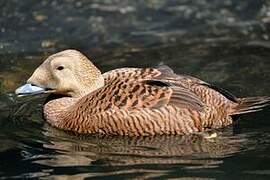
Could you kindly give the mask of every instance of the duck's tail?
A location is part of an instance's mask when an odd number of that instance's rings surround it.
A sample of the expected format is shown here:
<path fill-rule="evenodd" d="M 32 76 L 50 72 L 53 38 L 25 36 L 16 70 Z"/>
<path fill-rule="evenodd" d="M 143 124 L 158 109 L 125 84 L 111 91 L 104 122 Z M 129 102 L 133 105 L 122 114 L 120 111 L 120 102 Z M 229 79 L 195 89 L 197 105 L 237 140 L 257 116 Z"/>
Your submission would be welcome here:
<path fill-rule="evenodd" d="M 241 98 L 237 98 L 237 100 L 238 104 L 232 108 L 230 115 L 236 115 L 249 113 L 263 110 L 263 108 L 269 105 L 270 105 L 270 97 L 264 96 L 260 97 L 255 97 Z"/>

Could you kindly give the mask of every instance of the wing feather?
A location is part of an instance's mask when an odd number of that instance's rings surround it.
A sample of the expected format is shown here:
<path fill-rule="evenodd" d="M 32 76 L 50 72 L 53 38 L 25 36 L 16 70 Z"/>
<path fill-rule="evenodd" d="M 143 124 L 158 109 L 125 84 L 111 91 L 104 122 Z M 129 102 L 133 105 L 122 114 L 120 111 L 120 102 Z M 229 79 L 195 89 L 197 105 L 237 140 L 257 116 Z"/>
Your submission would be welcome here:
<path fill-rule="evenodd" d="M 163 68 L 162 70 L 150 68 L 139 69 L 135 68 L 124 68 L 115 70 L 114 70 L 104 74 L 105 82 L 105 86 L 85 96 L 82 101 L 80 101 L 83 105 L 87 104 L 90 108 L 92 112 L 90 113 L 96 113 L 110 109 L 118 110 L 119 109 L 124 109 L 129 110 L 141 108 L 158 108 L 163 106 L 170 105 L 175 106 L 181 108 L 187 108 L 198 111 L 203 111 L 204 104 L 197 95 L 188 89 L 181 85 L 181 83 L 175 83 L 180 79 L 173 72 Z M 97 101 L 95 104 L 93 101 Z M 91 102 L 88 101 L 91 99 Z M 95 106 L 92 106 L 93 103 Z"/>

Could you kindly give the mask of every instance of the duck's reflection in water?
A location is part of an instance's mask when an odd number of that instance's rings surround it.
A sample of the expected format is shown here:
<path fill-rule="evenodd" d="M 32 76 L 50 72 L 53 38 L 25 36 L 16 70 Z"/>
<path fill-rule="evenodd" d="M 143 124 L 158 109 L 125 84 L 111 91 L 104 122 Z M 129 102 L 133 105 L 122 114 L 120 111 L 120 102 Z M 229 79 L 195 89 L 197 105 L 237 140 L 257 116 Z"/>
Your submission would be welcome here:
<path fill-rule="evenodd" d="M 247 136 L 242 134 L 233 135 L 232 127 L 228 127 L 222 130 L 215 132 L 218 134 L 216 138 L 209 139 L 202 135 L 169 136 L 137 137 L 132 138 L 128 137 L 94 136 L 79 136 L 71 135 L 51 127 L 49 125 L 45 125 L 44 135 L 49 138 L 49 143 L 43 144 L 44 148 L 54 150 L 56 153 L 45 155 L 45 157 L 37 159 L 33 162 L 52 167 L 78 167 L 80 173 L 86 173 L 85 176 L 96 176 L 96 173 L 102 173 L 102 175 L 108 175 L 118 173 L 123 174 L 143 172 L 149 174 L 151 172 L 158 174 L 156 168 L 161 172 L 166 174 L 169 170 L 166 165 L 176 165 L 188 170 L 197 169 L 207 169 L 217 167 L 223 163 L 222 158 L 230 156 L 233 154 L 246 150 L 245 147 L 253 147 L 247 145 L 251 143 Z M 113 168 L 108 171 L 108 167 Z"/>

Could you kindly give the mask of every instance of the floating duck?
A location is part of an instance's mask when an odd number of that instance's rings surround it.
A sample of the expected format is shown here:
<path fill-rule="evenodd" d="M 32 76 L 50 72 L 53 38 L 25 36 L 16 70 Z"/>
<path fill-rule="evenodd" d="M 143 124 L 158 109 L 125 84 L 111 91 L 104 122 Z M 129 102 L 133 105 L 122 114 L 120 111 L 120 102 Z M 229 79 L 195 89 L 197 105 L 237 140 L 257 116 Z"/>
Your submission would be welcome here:
<path fill-rule="evenodd" d="M 27 80 L 27 84 L 17 89 L 15 94 L 28 94 L 49 93 L 53 94 L 45 104 L 43 112 L 45 120 L 54 127 L 65 130 L 83 134 L 96 134 L 136 136 L 188 134 L 226 126 L 232 124 L 232 116 L 258 111 L 268 105 L 270 101 L 270 97 L 257 97 L 237 98 L 228 92 L 215 86 L 194 77 L 183 75 L 177 75 L 169 67 L 151 68 L 123 68 L 112 70 L 103 74 L 87 57 L 77 50 L 66 50 L 50 56 L 35 70 L 31 77 Z"/>

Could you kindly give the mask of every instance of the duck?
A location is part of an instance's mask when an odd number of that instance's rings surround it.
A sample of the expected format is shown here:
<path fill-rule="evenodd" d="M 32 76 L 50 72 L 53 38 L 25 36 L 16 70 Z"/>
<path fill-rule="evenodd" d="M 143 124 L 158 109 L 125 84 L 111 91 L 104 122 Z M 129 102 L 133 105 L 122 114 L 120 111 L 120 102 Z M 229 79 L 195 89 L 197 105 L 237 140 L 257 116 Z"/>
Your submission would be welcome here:
<path fill-rule="evenodd" d="M 258 111 L 269 105 L 270 97 L 265 96 L 238 98 L 227 91 L 197 78 L 186 75 L 176 74 L 171 68 L 164 66 L 153 68 L 122 68 L 116 69 L 103 73 L 89 60 L 87 56 L 77 50 L 72 49 L 68 49 L 49 56 L 33 73 L 26 84 L 15 90 L 16 95 L 25 95 L 47 93 L 51 94 L 51 98 L 45 102 L 43 109 L 43 115 L 45 120 L 52 126 L 65 131 L 69 131 L 80 134 L 97 134 L 110 135 L 133 136 L 176 135 L 182 135 L 207 131 L 213 129 L 221 128 L 232 124 L 234 116 Z"/>

